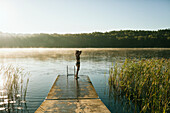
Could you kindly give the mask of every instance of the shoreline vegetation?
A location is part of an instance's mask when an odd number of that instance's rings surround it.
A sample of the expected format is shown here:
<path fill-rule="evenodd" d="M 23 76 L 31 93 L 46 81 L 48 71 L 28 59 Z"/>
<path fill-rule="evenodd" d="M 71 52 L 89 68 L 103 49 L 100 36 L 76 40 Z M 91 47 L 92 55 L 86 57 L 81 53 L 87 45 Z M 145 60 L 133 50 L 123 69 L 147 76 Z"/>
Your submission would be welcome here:
<path fill-rule="evenodd" d="M 0 32 L 0 48 L 51 48 L 170 48 L 170 29 L 164 29 L 155 31 L 133 30 L 122 30 L 118 31 L 100 32 L 87 33 L 75 34 L 59 34 L 55 33 L 51 34 L 42 33 L 36 34 L 24 34 L 4 33 Z"/>
<path fill-rule="evenodd" d="M 169 70 L 170 63 L 170 59 L 161 58 L 163 59 L 161 59 L 154 58 L 150 59 L 143 59 L 139 60 L 135 59 L 126 59 L 123 63 L 115 64 L 114 68 L 110 68 L 110 74 L 109 83 L 111 87 L 113 87 L 116 92 L 117 95 L 125 96 L 128 100 L 134 102 L 135 106 L 139 106 L 140 110 L 140 112 L 160 112 L 164 113 L 170 111 L 169 104 L 170 100 L 169 95 L 169 88 L 170 90 L 169 82 L 170 82 L 169 78 L 170 68 Z"/>
<path fill-rule="evenodd" d="M 21 110 L 27 112 L 26 97 L 27 91 L 29 80 L 29 73 L 23 71 L 25 70 L 21 68 L 11 65 L 0 65 L 0 112 L 19 112 Z"/>

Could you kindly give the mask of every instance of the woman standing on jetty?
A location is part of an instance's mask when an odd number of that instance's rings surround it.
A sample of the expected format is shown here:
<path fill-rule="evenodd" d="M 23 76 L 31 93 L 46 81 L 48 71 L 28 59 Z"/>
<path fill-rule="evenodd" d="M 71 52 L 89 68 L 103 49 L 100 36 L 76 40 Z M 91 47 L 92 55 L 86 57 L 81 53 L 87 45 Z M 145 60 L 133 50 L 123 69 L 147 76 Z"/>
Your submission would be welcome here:
<path fill-rule="evenodd" d="M 77 71 L 75 77 L 77 80 L 78 78 L 78 74 L 80 67 L 80 56 L 82 52 L 83 51 L 76 50 L 75 57 L 76 55 L 76 61 Z"/>

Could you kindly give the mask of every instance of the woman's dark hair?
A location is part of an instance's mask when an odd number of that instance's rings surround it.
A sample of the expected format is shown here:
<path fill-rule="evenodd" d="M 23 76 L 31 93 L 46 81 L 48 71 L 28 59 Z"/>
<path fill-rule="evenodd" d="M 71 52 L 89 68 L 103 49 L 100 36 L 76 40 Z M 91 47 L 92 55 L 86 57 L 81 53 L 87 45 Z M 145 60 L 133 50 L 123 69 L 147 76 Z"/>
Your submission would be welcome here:
<path fill-rule="evenodd" d="M 83 53 L 81 52 L 83 51 L 79 51 L 79 54 Z"/>
<path fill-rule="evenodd" d="M 79 50 L 76 50 L 76 54 L 80 53 L 79 52 Z"/>
<path fill-rule="evenodd" d="M 80 54 L 79 55 L 83 52 L 82 51 L 76 50 L 76 54 Z"/>

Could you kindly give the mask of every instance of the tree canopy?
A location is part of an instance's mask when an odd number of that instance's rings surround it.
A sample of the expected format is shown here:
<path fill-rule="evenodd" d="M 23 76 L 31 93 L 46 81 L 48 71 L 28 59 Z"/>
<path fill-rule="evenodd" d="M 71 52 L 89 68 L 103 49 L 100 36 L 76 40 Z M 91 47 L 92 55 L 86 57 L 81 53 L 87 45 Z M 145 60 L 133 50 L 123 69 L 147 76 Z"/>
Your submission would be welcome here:
<path fill-rule="evenodd" d="M 170 29 L 164 29 L 155 31 L 133 30 L 122 30 L 118 31 L 100 32 L 87 33 L 73 34 L 56 34 L 58 33 L 50 34 L 43 33 L 37 34 L 22 34 L 6 33 L 0 32 L 0 47 L 3 48 L 15 48 L 19 47 L 22 48 L 33 47 L 54 48 L 94 48 L 92 47 L 99 48 L 130 48 L 137 47 L 135 48 L 156 47 L 164 47 L 169 48 L 170 46 Z"/>

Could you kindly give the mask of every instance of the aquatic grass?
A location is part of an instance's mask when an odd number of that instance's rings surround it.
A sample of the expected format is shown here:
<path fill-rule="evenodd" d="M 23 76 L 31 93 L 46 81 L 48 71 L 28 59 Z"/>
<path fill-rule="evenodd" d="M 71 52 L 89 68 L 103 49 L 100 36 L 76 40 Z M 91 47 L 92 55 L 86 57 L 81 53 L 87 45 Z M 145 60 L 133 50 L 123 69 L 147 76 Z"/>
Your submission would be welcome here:
<path fill-rule="evenodd" d="M 8 112 L 18 112 L 19 110 L 24 108 L 24 106 L 26 99 L 26 95 L 29 79 L 29 73 L 26 72 L 21 68 L 11 65 L 3 65 L 1 66 L 0 67 L 0 78 L 1 78 L 0 82 L 3 82 L 2 86 L 0 87 L 0 91 L 2 91 L 2 93 L 0 95 L 1 97 L 5 97 L 6 98 L 1 98 L 0 102 L 2 103 L 1 108 L 5 108 L 4 110 Z"/>
<path fill-rule="evenodd" d="M 144 112 L 162 112 L 164 113 L 169 111 L 170 110 L 169 106 L 170 102 L 170 96 L 169 92 L 170 86 L 169 87 L 170 81 L 169 77 L 170 75 L 170 59 L 163 59 L 165 58 L 159 59 L 154 58 L 152 59 L 143 59 L 139 60 L 135 59 L 126 59 L 123 64 L 118 64 L 116 63 L 114 67 L 110 69 L 110 76 L 109 81 L 110 85 L 112 85 L 117 92 L 118 93 L 122 93 L 120 94 L 124 95 L 136 105 L 140 106 L 141 110 L 139 111 Z"/>

